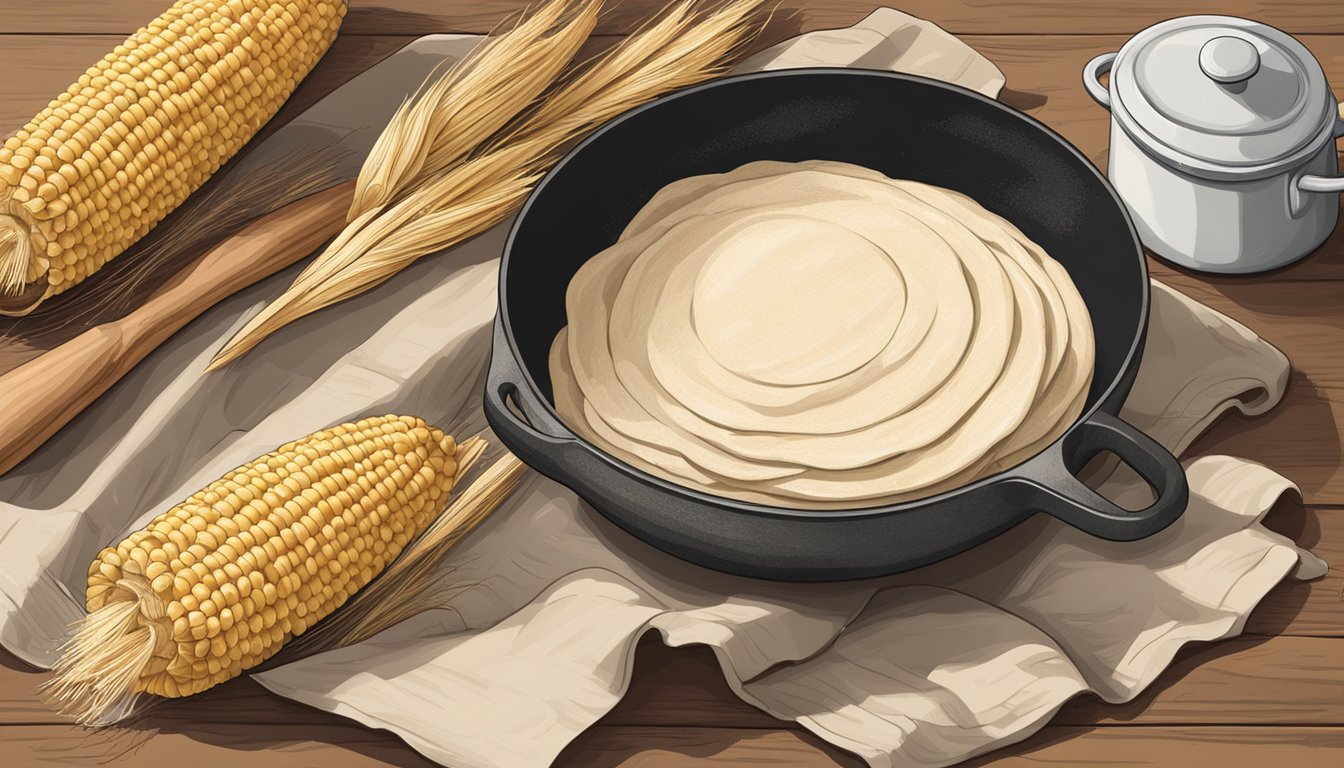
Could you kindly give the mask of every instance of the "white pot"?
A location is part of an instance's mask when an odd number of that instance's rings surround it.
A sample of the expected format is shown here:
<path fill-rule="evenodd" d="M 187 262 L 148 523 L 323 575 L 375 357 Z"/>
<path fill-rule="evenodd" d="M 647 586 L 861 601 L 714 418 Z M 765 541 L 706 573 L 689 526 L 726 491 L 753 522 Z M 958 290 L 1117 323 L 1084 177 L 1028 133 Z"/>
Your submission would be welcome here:
<path fill-rule="evenodd" d="M 1100 55 L 1086 65 L 1082 78 L 1089 93 L 1112 113 L 1108 176 L 1129 209 L 1144 244 L 1161 257 L 1192 269 L 1225 273 L 1254 273 L 1280 267 L 1306 256 L 1328 237 L 1337 221 L 1344 180 L 1338 174 L 1335 139 L 1344 134 L 1344 123 L 1319 63 L 1293 37 L 1266 25 L 1234 17 L 1194 16 L 1168 20 L 1138 33 L 1117 52 Z M 1112 72 L 1109 90 L 1097 80 L 1106 71 Z"/>

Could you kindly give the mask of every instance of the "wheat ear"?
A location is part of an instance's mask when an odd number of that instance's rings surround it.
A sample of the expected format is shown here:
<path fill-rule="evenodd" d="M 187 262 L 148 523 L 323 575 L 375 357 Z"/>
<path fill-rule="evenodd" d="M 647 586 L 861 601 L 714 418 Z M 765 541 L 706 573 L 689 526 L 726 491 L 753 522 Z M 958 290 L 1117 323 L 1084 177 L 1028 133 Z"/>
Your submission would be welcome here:
<path fill-rule="evenodd" d="M 431 75 L 419 92 L 403 104 L 376 141 L 359 174 L 354 198 L 347 220 L 353 223 L 360 215 L 390 203 L 396 195 L 449 168 L 498 131 L 538 98 L 565 70 L 594 29 L 601 5 L 600 0 L 587 0 L 575 8 L 568 0 L 552 0 L 508 31 L 488 37 L 475 51 L 441 75 Z"/>
<path fill-rule="evenodd" d="M 734 0 L 714 11 L 698 13 L 696 0 L 685 0 L 545 95 L 544 100 L 466 160 L 394 197 L 395 202 L 365 212 L 302 272 L 293 285 L 254 317 L 222 348 L 208 368 L 214 370 L 242 356 L 265 338 L 296 319 L 371 289 L 425 255 L 456 245 L 494 226 L 515 210 L 548 167 L 558 160 L 561 151 L 601 124 L 634 107 L 676 89 L 702 82 L 722 73 L 762 27 L 764 0 Z"/>

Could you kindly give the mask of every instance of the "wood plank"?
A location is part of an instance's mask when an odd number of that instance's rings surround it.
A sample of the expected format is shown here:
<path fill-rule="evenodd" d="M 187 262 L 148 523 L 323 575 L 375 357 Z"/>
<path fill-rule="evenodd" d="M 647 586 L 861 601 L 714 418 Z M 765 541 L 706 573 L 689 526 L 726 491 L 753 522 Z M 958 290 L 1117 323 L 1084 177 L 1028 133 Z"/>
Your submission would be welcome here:
<path fill-rule="evenodd" d="M 1232 455 L 1265 464 L 1298 484 L 1308 504 L 1335 505 L 1344 502 L 1344 470 L 1340 461 L 1339 434 L 1344 425 L 1344 390 L 1337 386 L 1324 385 L 1315 377 L 1328 375 L 1310 367 L 1314 363 L 1322 366 L 1322 360 L 1288 353 L 1295 365 L 1284 400 L 1269 413 L 1253 418 L 1234 413 L 1226 414 L 1186 451 L 1185 456 Z M 1281 333 L 1270 336 L 1279 345 L 1286 340 Z"/>
<path fill-rule="evenodd" d="M 1131 33 L 1163 19 L 1185 14 L 1214 13 L 1252 17 L 1294 33 L 1317 32 L 1344 32 L 1344 18 L 1328 3 L 1292 2 L 1265 2 L 1261 0 L 1189 0 L 1175 5 L 1165 0 L 1136 0 L 1126 3 L 1079 3 L 1074 0 L 1034 0 L 1030 2 L 991 0 L 969 3 L 948 3 L 943 0 L 905 0 L 897 5 L 907 13 L 934 20 L 954 33 Z M 509 15 L 530 4 L 528 0 L 475 0 L 469 3 L 438 0 L 352 0 L 342 34 L 420 34 L 435 31 L 488 31 Z M 127 34 L 168 8 L 171 0 L 121 0 L 113 4 L 96 0 L 67 0 L 58 4 L 17 3 L 5 12 L 5 31 L 20 33 L 116 33 Z M 780 5 L 779 16 L 795 15 L 810 29 L 851 23 L 884 3 L 873 0 L 786 0 Z M 666 4 L 669 0 L 624 0 L 619 11 L 609 12 L 600 29 L 612 33 L 622 33 Z"/>
<path fill-rule="evenodd" d="M 282 722 L 299 726 L 341 724 L 351 721 L 275 695 L 250 679 L 240 678 L 216 687 L 203 695 L 174 700 L 157 700 L 135 723 L 140 728 L 159 728 L 196 723 L 243 724 Z M 51 677 L 49 673 L 29 666 L 0 648 L 0 725 L 69 724 L 69 720 L 59 715 L 40 698 L 39 686 Z M 0 742 L 5 731 L 0 730 Z"/>
<path fill-rule="evenodd" d="M 1110 767 L 1114 768 L 1216 766 L 1223 768 L 1262 768 L 1268 765 L 1292 766 L 1296 768 L 1334 768 L 1344 762 L 1344 727 L 1109 727 L 1049 726 L 1021 744 L 999 750 L 963 764 L 964 768 L 1038 768 L 1042 765 Z"/>
<path fill-rule="evenodd" d="M 243 727 L 201 725 L 174 730 L 94 733 L 68 726 L 13 726 L 2 730 L 6 756 L 12 765 L 190 765 L 194 768 L 234 768 L 242 760 L 271 767 L 330 765 L 354 768 L 365 766 L 429 766 L 434 765 L 388 735 L 353 726 L 294 729 L 283 723 Z M 1108 727 L 1050 726 L 1022 744 L 994 752 L 964 765 L 980 767 L 1015 768 L 1046 764 L 1128 767 L 1210 765 L 1237 768 L 1283 763 L 1300 768 L 1334 768 L 1344 756 L 1344 727 Z M 824 744 L 806 732 L 727 728 L 654 728 L 598 725 L 581 735 L 557 760 L 555 765 L 594 768 L 669 766 L 736 766 L 750 764 L 795 768 L 862 765 L 856 757 Z"/>
<path fill-rule="evenodd" d="M 1336 284 L 1314 285 L 1310 282 L 1265 282 L 1229 277 L 1191 276 L 1163 267 L 1155 267 L 1153 273 L 1156 278 L 1192 298 L 1229 315 L 1281 349 L 1317 388 L 1330 389 L 1344 386 L 1344 328 L 1344 287 Z"/>
<path fill-rule="evenodd" d="M 1097 53 L 1117 49 L 1126 39 L 1120 35 L 1072 36 L 1046 35 L 963 35 L 963 39 L 1001 67 L 1009 82 L 1001 99 L 1050 125 L 1101 167 L 1105 167 L 1110 115 L 1085 94 L 1079 76 L 1083 64 Z M 25 78 L 0 78 L 0 135 L 14 131 L 117 42 L 114 36 L 47 35 L 0 35 L 0 71 L 25 71 Z M 271 125 L 280 125 L 347 79 L 411 40 L 410 36 L 349 36 L 342 36 Z M 1309 279 L 1344 279 L 1344 226 L 1315 254 L 1304 261 L 1271 274 L 1239 279 L 1250 284 Z M 1320 60 L 1333 84 L 1344 84 L 1344 36 L 1308 34 L 1301 37 Z M 1174 268 L 1158 266 L 1158 271 L 1175 272 Z M 609 45 L 611 40 L 599 40 L 597 46 Z"/>
<path fill-rule="evenodd" d="M 1329 725 L 1344 723 L 1344 638 L 1295 637 L 1241 638 L 1185 648 L 1157 683 L 1133 702 L 1112 706 L 1088 694 L 1068 703 L 1052 722 L 1056 725 Z M 601 720 L 604 725 L 638 727 L 725 727 L 769 729 L 798 727 L 775 718 L 738 698 L 728 687 L 711 652 L 706 647 L 668 648 L 654 635 L 640 642 L 632 684 L 623 700 Z M 349 722 L 341 718 L 276 696 L 250 680 L 239 679 L 187 700 L 159 701 L 133 723 L 137 729 L 173 729 L 201 723 L 244 725 L 279 722 L 318 727 Z M 49 674 L 28 668 L 4 653 L 0 658 L 0 725 L 67 724 L 37 697 L 37 687 Z"/>
<path fill-rule="evenodd" d="M 255 765 L 267 768 L 311 768 L 324 765 L 342 768 L 370 768 L 392 766 L 399 768 L 433 768 L 434 763 L 414 752 L 391 733 L 350 725 L 302 726 L 274 722 L 262 725 L 218 725 L 206 723 L 179 727 L 114 729 L 95 732 L 68 725 L 9 726 L 0 729 L 0 746 L 8 766 L 73 765 L 149 766 L 189 765 L 193 768 L 236 768 L 240 765 Z"/>
<path fill-rule="evenodd" d="M 1322 578 L 1307 582 L 1289 579 L 1282 582 L 1267 595 L 1251 614 L 1243 632 L 1248 635 L 1287 635 L 1344 637 L 1344 509 L 1306 508 L 1289 498 L 1279 503 L 1265 520 L 1266 527 L 1291 539 L 1300 546 L 1308 548 L 1332 566 L 1330 572 Z"/>
<path fill-rule="evenodd" d="M 1273 590 L 1253 612 L 1244 630 L 1247 637 L 1185 651 L 1174 666 L 1138 704 L 1123 705 L 1112 717 L 1150 722 L 1191 722 L 1197 719 L 1183 710 L 1191 702 L 1217 702 L 1238 686 L 1246 686 L 1267 704 L 1262 712 L 1245 707 L 1244 718 L 1296 722 L 1304 702 L 1321 707 L 1320 689 L 1307 673 L 1293 673 L 1300 665 L 1332 688 L 1325 693 L 1329 706 L 1344 707 L 1337 691 L 1344 688 L 1344 645 L 1337 645 L 1344 634 L 1344 509 L 1307 508 L 1285 499 L 1268 516 L 1266 526 L 1309 548 L 1336 566 L 1325 578 L 1310 582 L 1285 581 Z M 634 681 L 624 700 L 609 714 L 605 722 L 626 725 L 712 724 L 741 727 L 761 727 L 781 723 L 738 699 L 727 687 L 710 652 L 703 648 L 670 649 L 654 638 L 645 638 L 637 654 Z M 273 696 L 251 680 L 236 680 L 199 697 L 165 704 L 148 713 L 151 722 L 285 722 L 317 725 L 341 721 L 331 715 Z M 60 719 L 37 698 L 37 688 L 47 675 L 0 651 L 0 723 L 58 723 Z M 1344 716 L 1334 709 L 1320 709 L 1305 721 L 1344 721 Z M 1276 679 L 1294 681 L 1275 698 Z M 1304 636 L 1272 638 L 1262 644 L 1254 635 Z M 1137 717 L 1131 710 L 1137 706 L 1154 708 Z M 1215 723 L 1230 716 L 1225 712 L 1217 713 Z"/>
<path fill-rule="evenodd" d="M 1026 743 L 975 762 L 982 765 L 1254 765 L 1291 761 L 1298 766 L 1337 765 L 1344 759 L 1344 735 L 1339 728 L 1152 727 L 1151 723 L 1257 717 L 1247 702 L 1275 687 L 1275 673 L 1291 681 L 1298 698 L 1269 705 L 1257 716 L 1284 723 L 1324 721 L 1338 704 L 1329 699 L 1331 674 L 1344 666 L 1328 640 L 1281 638 L 1258 644 L 1250 639 L 1187 651 L 1150 695 L 1118 710 L 1084 699 L 1064 709 L 1057 724 Z M 1301 483 L 1311 501 L 1344 504 L 1339 455 L 1341 381 L 1338 305 L 1309 305 L 1341 294 L 1304 290 L 1303 280 L 1344 277 L 1343 230 L 1316 257 L 1276 274 L 1240 280 L 1204 280 L 1158 266 L 1154 273 L 1239 318 L 1285 349 L 1298 365 L 1288 400 L 1275 413 L 1252 421 L 1230 416 L 1194 449 L 1248 456 L 1273 466 Z M 428 765 L 395 738 L 275 697 L 249 681 L 237 681 L 196 700 L 177 702 L 123 741 L 108 741 L 62 725 L 6 727 L 0 733 L 7 764 L 94 762 L 153 765 L 188 760 L 200 766 L 236 766 L 240 757 L 271 765 Z M 851 765 L 853 758 L 795 730 L 767 730 L 778 723 L 732 697 L 713 666 L 685 651 L 671 651 L 661 660 L 644 647 L 627 701 L 561 756 L 564 765 Z M 955 31 L 991 33 L 968 40 L 1005 68 L 1011 89 L 1003 98 L 1046 121 L 1103 163 L 1108 118 L 1077 86 L 1077 69 L 1094 53 L 1114 49 L 1124 37 L 1009 37 L 993 33 L 1045 30 L 1127 32 L 1172 11 L 1156 0 L 1112 7 L 1057 3 L 982 3 L 971 9 L 918 0 L 901 7 L 938 20 Z M 86 1 L 61 4 L 71 17 L 52 22 L 54 4 L 6 10 L 5 32 L 60 31 L 61 46 L 0 35 L 0 72 L 23 71 L 26 78 L 0 78 L 0 134 L 14 129 L 120 37 L 120 33 L 81 48 L 80 32 L 128 32 L 130 27 L 96 27 L 142 10 L 141 20 L 158 12 L 168 0 L 128 0 L 120 4 Z M 376 32 L 422 34 L 429 31 L 484 30 L 517 2 L 474 2 L 468 10 L 434 0 L 357 0 L 346 34 L 285 111 L 293 114 L 410 38 L 375 38 L 370 48 L 354 37 Z M 1281 584 L 1251 616 L 1247 632 L 1344 635 L 1344 510 L 1289 507 L 1271 514 L 1269 524 L 1337 564 L 1333 574 L 1312 584 Z M 1294 31 L 1344 31 L 1344 19 L 1327 4 L 1218 4 L 1219 12 L 1253 15 Z M 799 13 L 805 29 L 851 23 L 872 5 L 833 0 L 826 9 Z M 1344 82 L 1344 43 L 1314 35 L 1307 40 L 1336 84 Z M 0 722 L 28 714 L 4 697 L 10 670 L 0 669 Z M 727 728 L 649 727 L 650 720 L 678 726 L 674 719 L 731 726 Z M 1263 282 L 1291 281 L 1263 302 Z M 623 29 L 610 19 L 603 29 Z M 23 670 L 29 682 L 41 675 Z"/>
<path fill-rule="evenodd" d="M 653 727 L 597 725 L 582 734 L 561 753 L 553 764 L 553 768 L 646 768 L 663 767 L 728 768 L 746 765 L 771 766 L 775 768 L 819 768 L 825 766 L 841 766 L 858 768 L 864 764 L 854 756 L 830 746 L 809 733 L 801 731 L 774 731 L 727 727 Z"/>
<path fill-rule="evenodd" d="M 643 639 L 637 653 L 633 681 L 624 699 L 602 722 L 617 725 L 679 726 L 687 725 L 759 728 L 793 728 L 795 724 L 772 717 L 736 697 L 727 685 L 710 651 L 706 647 L 668 648 L 653 634 Z M 343 718 L 279 697 L 249 679 L 236 679 L 197 696 L 177 700 L 159 701 L 136 720 L 135 727 L 161 729 L 201 723 L 245 725 L 283 722 L 306 727 L 350 723 Z M 62 724 L 70 723 L 39 698 L 38 688 L 51 675 L 31 667 L 0 649 L 0 726 Z"/>
<path fill-rule="evenodd" d="M 1326 725 L 1344 724 L 1344 638 L 1242 638 L 1187 647 L 1154 685 L 1133 701 L 1118 705 L 1108 704 L 1089 694 L 1068 703 L 1052 721 L 1052 725 L 1161 725 L 1165 724 Z"/>
<path fill-rule="evenodd" d="M 1339 675 L 1344 674 L 1344 664 L 1334 640 L 1281 637 L 1264 641 L 1246 638 L 1186 650 L 1150 692 L 1134 703 L 1113 707 L 1085 697 L 1065 707 L 1055 724 L 1185 722 L 1309 722 L 1339 720 Z M 790 728 L 739 700 L 726 688 L 712 655 L 705 649 L 671 649 L 648 637 L 638 652 L 634 682 L 624 701 L 602 721 L 602 725 L 649 728 L 695 724 L 751 729 Z M 191 724 L 222 724 L 212 732 L 254 723 L 286 722 L 298 727 L 291 736 L 311 741 L 348 721 L 275 697 L 251 681 L 239 680 L 194 699 L 168 703 L 150 712 L 138 727 L 175 735 Z M 1247 631 L 1327 631 L 1344 635 L 1344 576 L 1338 567 L 1327 579 L 1309 584 L 1286 584 L 1276 589 L 1252 615 Z M 1344 510 L 1306 510 L 1284 503 L 1267 520 L 1270 527 L 1307 545 L 1337 564 L 1344 561 Z M 55 716 L 34 698 L 37 683 L 46 676 L 3 654 L 0 665 L 0 723 L 56 722 Z M 639 760 L 616 765 L 680 765 L 696 756 L 686 751 L 697 739 L 681 734 L 641 757 L 602 745 L 603 759 Z M 746 746 L 729 747 L 704 757 L 745 758 L 763 750 L 765 765 L 781 757 L 779 744 L 793 741 L 778 734 L 759 743 L 753 730 Z M 816 743 L 800 742 L 799 749 L 817 765 L 834 765 Z M 579 751 L 568 764 L 585 765 L 581 760 L 597 759 L 592 751 Z M 1145 740 L 1156 760 L 1163 757 L 1160 747 Z M 1051 732 L 1077 735 L 1081 729 L 1055 729 Z M 1054 751 L 1051 739 L 1031 741 Z M 1178 762 L 1141 762 L 1137 765 L 1182 765 Z M 1332 550 L 1322 547 L 1321 538 L 1336 543 Z M 1223 700 L 1234 697 L 1246 703 L 1233 706 Z M 322 753 L 306 746 L 315 760 Z M 1256 751 L 1257 759 L 1273 751 Z M 1011 760 L 1026 759 L 1012 752 Z"/>
<path fill-rule="evenodd" d="M 131 766 L 188 764 L 196 768 L 236 768 L 240 761 L 276 768 L 327 766 L 358 768 L 369 766 L 425 767 L 435 765 L 389 734 L 351 726 L 294 729 L 287 725 L 271 724 L 247 727 L 200 725 L 171 730 L 124 730 L 93 733 L 67 725 L 11 726 L 0 731 L 8 765 L 93 765 Z M 647 729 L 598 727 L 584 735 L 556 761 L 555 766 L 718 766 L 754 764 L 791 768 L 859 764 L 855 759 L 804 732 L 706 728 Z"/>
<path fill-rule="evenodd" d="M 1039 765 L 1186 768 L 1190 766 L 1218 765 L 1224 768 L 1259 768 L 1271 764 L 1291 765 L 1297 768 L 1336 768 L 1344 758 L 1344 727 L 1147 727 L 1099 728 L 1050 726 L 1022 744 L 994 752 L 962 765 L 980 768 L 1027 768 Z M 597 726 L 584 734 L 562 753 L 555 765 L 600 768 L 660 766 L 734 766 L 746 764 L 810 767 L 863 765 L 855 757 L 824 747 L 808 735 L 795 732 L 772 733 L 732 728 L 700 729 Z"/>
<path fill-rule="evenodd" d="M 1297 483 L 1307 504 L 1344 504 L 1344 463 L 1341 459 L 1340 436 L 1344 430 L 1344 346 L 1344 287 L 1333 281 L 1262 281 L 1227 278 L 1193 277 L 1162 269 L 1157 275 L 1175 289 L 1243 323 L 1284 352 L 1293 363 L 1293 371 L 1283 403 L 1267 414 L 1250 419 L 1234 413 L 1225 417 L 1191 446 L 1186 455 L 1228 454 L 1258 461 L 1275 469 Z"/>

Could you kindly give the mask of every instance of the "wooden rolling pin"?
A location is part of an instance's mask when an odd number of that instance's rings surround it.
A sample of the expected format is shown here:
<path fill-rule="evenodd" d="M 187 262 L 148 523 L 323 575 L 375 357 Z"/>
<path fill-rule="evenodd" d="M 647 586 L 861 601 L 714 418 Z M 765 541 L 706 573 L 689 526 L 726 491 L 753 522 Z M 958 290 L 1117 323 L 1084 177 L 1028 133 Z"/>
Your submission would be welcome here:
<path fill-rule="evenodd" d="M 287 267 L 314 251 L 342 229 L 353 198 L 355 181 L 351 180 L 295 201 L 256 220 L 217 244 L 160 287 L 140 306 L 123 317 L 95 327 L 0 376 L 0 392 L 4 392 L 4 407 L 0 415 L 0 475 L 15 466 L 116 382 L 171 335 L 222 299 Z"/>

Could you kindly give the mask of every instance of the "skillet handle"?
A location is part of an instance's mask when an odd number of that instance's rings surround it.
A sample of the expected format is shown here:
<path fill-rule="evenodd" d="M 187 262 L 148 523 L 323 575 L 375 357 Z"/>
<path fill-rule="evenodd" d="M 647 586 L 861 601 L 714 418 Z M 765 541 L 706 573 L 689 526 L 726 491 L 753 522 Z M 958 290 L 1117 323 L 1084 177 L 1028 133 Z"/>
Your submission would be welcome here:
<path fill-rule="evenodd" d="M 582 447 L 574 436 L 543 406 L 535 401 L 524 382 L 525 378 L 518 365 L 511 347 L 505 339 L 501 323 L 496 319 L 483 402 L 486 418 L 492 429 L 508 449 L 534 469 L 551 478 L 567 476 Z M 509 399 L 517 406 L 517 411 L 509 407 Z"/>
<path fill-rule="evenodd" d="M 1029 503 L 1071 525 L 1100 538 L 1118 541 L 1133 541 L 1156 533 L 1171 524 L 1186 508 L 1189 492 L 1184 470 L 1174 456 L 1148 436 L 1115 416 L 1098 411 L 1075 428 L 1068 437 L 1020 468 L 1019 477 L 1029 488 Z M 1157 499 L 1146 509 L 1129 511 L 1104 498 L 1075 477 L 1069 466 L 1081 466 L 1103 450 L 1109 450 L 1135 470 L 1156 491 Z"/>

